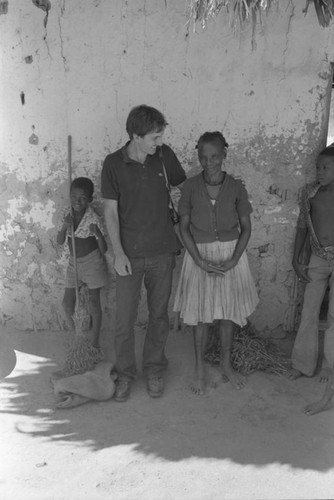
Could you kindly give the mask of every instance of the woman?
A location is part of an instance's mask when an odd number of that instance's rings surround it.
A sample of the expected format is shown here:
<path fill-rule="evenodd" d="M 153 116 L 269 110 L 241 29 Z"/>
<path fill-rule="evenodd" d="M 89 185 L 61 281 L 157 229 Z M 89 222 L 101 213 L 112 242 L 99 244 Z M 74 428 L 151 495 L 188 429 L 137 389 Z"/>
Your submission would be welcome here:
<path fill-rule="evenodd" d="M 204 394 L 206 383 L 204 357 L 207 341 L 208 324 L 219 319 L 222 358 L 221 362 L 222 372 L 236 389 L 241 389 L 245 384 L 245 379 L 232 368 L 231 358 L 234 324 L 245 326 L 247 318 L 254 310 L 258 302 L 258 297 L 250 271 L 245 250 L 251 234 L 251 226 L 250 215 L 252 208 L 248 200 L 248 195 L 242 181 L 235 179 L 222 169 L 226 156 L 227 143 L 221 132 L 206 132 L 200 137 L 197 145 L 199 160 L 203 169 L 202 173 L 187 180 L 183 187 L 179 207 L 181 236 L 186 250 L 176 294 L 174 308 L 180 315 L 186 325 L 194 325 L 195 369 L 195 380 L 192 388 L 195 393 Z"/>

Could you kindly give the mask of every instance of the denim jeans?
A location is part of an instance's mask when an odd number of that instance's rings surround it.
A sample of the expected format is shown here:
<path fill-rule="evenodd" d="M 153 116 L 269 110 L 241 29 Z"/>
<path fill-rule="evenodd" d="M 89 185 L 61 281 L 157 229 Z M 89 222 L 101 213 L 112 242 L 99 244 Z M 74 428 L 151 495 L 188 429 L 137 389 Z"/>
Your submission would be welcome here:
<path fill-rule="evenodd" d="M 132 274 L 127 276 L 116 275 L 116 324 L 115 341 L 116 369 L 118 373 L 119 379 L 132 380 L 136 375 L 134 325 L 137 315 L 141 289 L 143 280 L 147 291 L 148 323 L 143 352 L 143 371 L 146 376 L 159 374 L 167 367 L 168 363 L 165 353 L 165 347 L 169 331 L 168 305 L 171 292 L 173 270 L 175 263 L 175 256 L 171 253 L 148 258 L 131 258 Z"/>
<path fill-rule="evenodd" d="M 329 261 L 312 254 L 309 264 L 308 274 L 311 280 L 306 286 L 300 324 L 295 341 L 292 353 L 292 366 L 307 376 L 312 376 L 316 368 L 318 358 L 319 342 L 318 333 L 320 309 L 328 284 L 330 288 L 327 319 L 327 328 L 325 332 L 323 368 L 329 367 L 334 368 L 334 265 L 334 261 Z"/>

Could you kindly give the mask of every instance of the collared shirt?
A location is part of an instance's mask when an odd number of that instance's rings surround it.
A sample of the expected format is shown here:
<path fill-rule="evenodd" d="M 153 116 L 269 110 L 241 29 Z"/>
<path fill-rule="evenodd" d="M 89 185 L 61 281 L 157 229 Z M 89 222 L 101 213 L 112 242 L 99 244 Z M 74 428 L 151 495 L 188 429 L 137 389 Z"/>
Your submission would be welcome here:
<path fill-rule="evenodd" d="M 99 216 L 91 206 L 88 206 L 82 219 L 79 224 L 74 233 L 75 238 L 80 238 L 84 239 L 92 236 L 95 237 L 95 234 L 91 232 L 90 228 L 90 224 L 96 224 L 99 228 L 102 234 L 105 235 L 105 231 L 103 225 L 101 217 Z M 66 207 L 63 211 L 60 217 L 58 225 L 58 231 L 60 230 L 63 224 L 65 216 L 70 214 L 70 207 Z M 71 238 L 71 230 L 69 227 L 67 230 L 66 236 Z"/>
<path fill-rule="evenodd" d="M 321 185 L 317 182 L 313 182 L 306 185 L 302 192 L 300 203 L 300 211 L 297 223 L 297 227 L 304 229 L 308 229 L 309 234 L 310 238 L 310 242 L 311 248 L 314 254 L 321 258 L 329 260 L 334 260 L 334 244 L 327 247 L 323 247 L 320 243 L 315 232 L 313 225 L 311 214 L 311 200 L 317 193 Z"/>
<path fill-rule="evenodd" d="M 128 142 L 124 147 L 106 157 L 103 164 L 101 179 L 101 191 L 104 199 L 118 200 L 118 210 L 121 242 L 126 255 L 133 258 L 151 257 L 167 253 L 175 252 L 180 248 L 169 214 L 169 198 L 161 160 L 157 150 L 154 155 L 148 155 L 143 164 L 133 160 L 128 156 L 127 150 Z M 168 179 L 171 186 L 176 186 L 186 179 L 185 173 L 172 149 L 164 144 L 161 149 Z"/>
<path fill-rule="evenodd" d="M 202 174 L 199 174 L 187 180 L 183 187 L 178 209 L 180 216 L 185 215 L 190 215 L 190 229 L 196 243 L 208 243 L 216 240 L 221 241 L 231 241 L 239 238 L 239 218 L 244 215 L 248 215 L 252 212 L 252 208 L 248 198 L 248 193 L 241 180 L 237 180 L 233 176 L 226 174 L 215 203 L 213 204 L 209 196 Z"/>

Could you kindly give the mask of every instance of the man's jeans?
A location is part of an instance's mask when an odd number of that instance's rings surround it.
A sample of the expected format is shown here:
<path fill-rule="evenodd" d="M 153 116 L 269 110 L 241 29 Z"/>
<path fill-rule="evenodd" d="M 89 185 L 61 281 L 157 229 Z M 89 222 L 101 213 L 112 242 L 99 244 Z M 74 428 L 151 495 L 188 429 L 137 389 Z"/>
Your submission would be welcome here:
<path fill-rule="evenodd" d="M 175 260 L 174 254 L 169 253 L 149 258 L 142 258 L 130 259 L 133 274 L 126 276 L 116 275 L 116 326 L 115 339 L 116 369 L 118 373 L 119 379 L 128 380 L 135 378 L 136 371 L 134 325 L 137 315 L 143 278 L 147 294 L 147 301 L 149 317 L 143 352 L 143 371 L 146 376 L 157 375 L 167 368 L 168 363 L 165 353 L 165 347 L 169 331 L 168 306 L 172 284 L 172 277 Z"/>
<path fill-rule="evenodd" d="M 292 354 L 292 366 L 307 376 L 313 376 L 317 365 L 319 344 L 318 333 L 320 309 L 328 284 L 330 288 L 327 321 L 327 328 L 325 332 L 324 345 L 324 353 L 323 368 L 329 367 L 333 369 L 334 363 L 334 261 L 328 261 L 313 254 L 312 253 L 309 265 L 308 275 L 312 281 L 306 285 L 300 324 L 295 341 Z"/>

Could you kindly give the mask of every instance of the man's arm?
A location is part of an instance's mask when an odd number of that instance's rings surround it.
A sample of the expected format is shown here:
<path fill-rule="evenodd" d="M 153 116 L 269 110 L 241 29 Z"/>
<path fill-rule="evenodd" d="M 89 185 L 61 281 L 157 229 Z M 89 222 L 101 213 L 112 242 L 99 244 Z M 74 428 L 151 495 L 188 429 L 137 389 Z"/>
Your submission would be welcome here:
<path fill-rule="evenodd" d="M 186 174 L 173 150 L 168 146 L 164 144 L 160 151 L 161 153 L 161 157 L 165 165 L 169 182 L 172 187 L 176 187 L 180 189 L 186 179 Z"/>
<path fill-rule="evenodd" d="M 104 199 L 104 215 L 108 234 L 113 248 L 114 258 L 114 269 L 120 276 L 124 276 L 132 274 L 131 264 L 123 249 L 121 242 L 120 235 L 119 219 L 118 210 L 118 200 Z"/>

